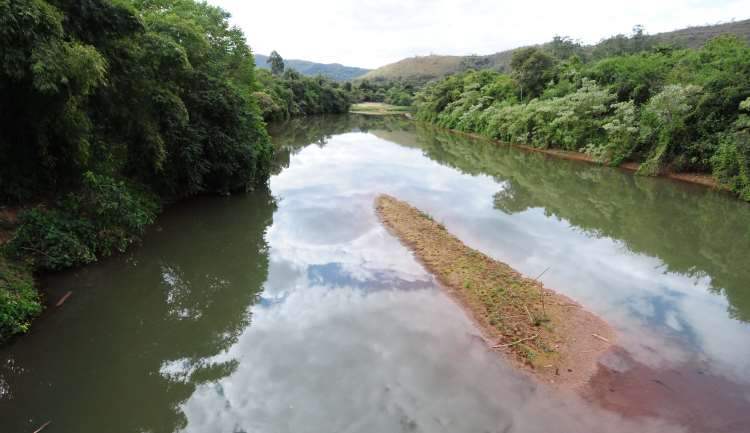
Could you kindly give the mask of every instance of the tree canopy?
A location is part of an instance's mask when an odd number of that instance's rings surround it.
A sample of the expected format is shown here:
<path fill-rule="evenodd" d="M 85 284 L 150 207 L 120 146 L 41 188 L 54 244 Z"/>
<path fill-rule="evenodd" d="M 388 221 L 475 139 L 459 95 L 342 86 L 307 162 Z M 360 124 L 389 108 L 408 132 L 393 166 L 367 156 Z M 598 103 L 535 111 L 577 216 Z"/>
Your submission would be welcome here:
<path fill-rule="evenodd" d="M 271 71 L 273 75 L 280 75 L 284 72 L 285 68 L 284 60 L 279 54 L 278 52 L 274 50 L 271 53 L 268 59 L 268 62 L 271 66 Z"/>
<path fill-rule="evenodd" d="M 559 37 L 545 47 L 520 48 L 513 54 L 511 75 L 488 70 L 462 72 L 427 85 L 417 96 L 418 118 L 450 128 L 480 133 L 503 141 L 523 143 L 538 147 L 585 152 L 601 162 L 616 165 L 627 161 L 640 162 L 640 174 L 656 174 L 666 170 L 708 173 L 745 199 L 750 201 L 750 152 L 747 113 L 750 109 L 750 46 L 743 40 L 731 35 L 717 36 L 700 49 L 680 49 L 649 44 L 641 27 L 636 27 L 632 36 L 615 37 L 612 42 L 624 42 L 620 48 L 597 54 L 589 61 L 577 55 L 574 41 Z"/>
<path fill-rule="evenodd" d="M 253 93 L 256 86 L 253 57 L 241 31 L 228 25 L 226 11 L 190 0 L 143 0 L 123 1 L 91 0 L 75 2 L 56 0 L 17 0 L 0 2 L 0 120 L 2 127 L 0 133 L 0 194 L 4 200 L 18 201 L 82 186 L 82 173 L 89 171 L 137 181 L 164 198 L 174 198 L 212 191 L 222 192 L 245 188 L 264 177 L 270 158 L 270 146 Z"/>
<path fill-rule="evenodd" d="M 39 312 L 39 300 L 27 273 L 32 269 L 60 269 L 93 261 L 127 248 L 153 222 L 162 204 L 201 193 L 225 193 L 243 191 L 265 184 L 271 169 L 272 149 L 255 93 L 258 89 L 253 56 L 242 32 L 228 23 L 228 14 L 220 8 L 191 0 L 0 0 L 0 205 L 22 206 L 12 238 L 3 247 L 0 274 L 0 340 L 27 327 L 26 317 Z"/>

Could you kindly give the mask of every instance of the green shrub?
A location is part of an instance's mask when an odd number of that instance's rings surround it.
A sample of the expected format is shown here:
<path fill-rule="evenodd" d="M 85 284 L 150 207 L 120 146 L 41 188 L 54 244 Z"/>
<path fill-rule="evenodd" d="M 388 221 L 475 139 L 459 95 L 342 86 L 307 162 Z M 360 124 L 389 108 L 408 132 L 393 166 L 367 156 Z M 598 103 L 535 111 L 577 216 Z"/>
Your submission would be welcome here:
<path fill-rule="evenodd" d="M 351 92 L 346 90 L 338 83 L 322 76 L 314 77 L 303 76 L 293 69 L 289 69 L 281 76 L 274 75 L 266 70 L 258 70 L 256 74 L 261 92 L 253 93 L 259 102 L 264 119 L 268 121 L 285 119 L 298 116 L 322 114 L 338 114 L 348 112 L 351 102 Z M 385 94 L 380 100 L 384 100 Z"/>
<path fill-rule="evenodd" d="M 613 94 L 597 85 L 592 80 L 583 79 L 581 87 L 576 91 L 562 97 L 538 101 L 536 110 L 537 116 L 534 129 L 533 144 L 538 147 L 556 147 L 568 150 L 578 151 L 590 144 L 602 141 L 605 136 L 603 125 L 603 120 L 615 98 Z"/>
<path fill-rule="evenodd" d="M 31 275 L 24 267 L 8 262 L 0 253 L 0 343 L 15 334 L 28 331 L 30 318 L 39 314 L 42 309 L 38 293 L 34 287 Z"/>
<path fill-rule="evenodd" d="M 647 148 L 647 158 L 639 169 L 639 174 L 653 175 L 658 174 L 671 159 L 677 154 L 679 147 L 690 141 L 690 126 L 687 121 L 702 91 L 700 87 L 693 85 L 669 85 L 651 99 L 643 107 L 641 114 L 641 137 Z"/>
<path fill-rule="evenodd" d="M 92 250 L 84 241 L 85 233 L 92 233 L 93 229 L 88 221 L 80 220 L 77 216 L 61 210 L 39 207 L 24 211 L 19 214 L 20 225 L 8 247 L 11 254 L 18 259 L 23 259 L 26 263 L 35 268 L 46 269 L 62 269 L 76 265 L 90 263 L 97 258 Z"/>
<path fill-rule="evenodd" d="M 638 144 L 639 134 L 637 112 L 634 101 L 627 101 L 612 105 L 614 111 L 607 119 L 603 126 L 604 131 L 606 131 L 606 139 L 597 143 L 591 143 L 583 150 L 588 154 L 592 156 L 598 161 L 609 165 L 616 166 L 625 161 L 632 153 Z"/>
<path fill-rule="evenodd" d="M 602 163 L 618 165 L 627 160 L 641 163 L 638 174 L 655 175 L 665 170 L 705 173 L 711 171 L 717 180 L 750 202 L 749 146 L 750 116 L 741 112 L 750 110 L 750 45 L 739 37 L 723 35 L 710 40 L 700 49 L 667 49 L 663 47 L 608 50 L 620 45 L 628 46 L 630 38 L 616 37 L 606 44 L 608 57 L 602 59 L 603 50 L 589 63 L 570 57 L 567 61 L 548 63 L 539 49 L 518 50 L 513 76 L 492 71 L 468 71 L 449 76 L 426 85 L 416 96 L 417 118 L 443 127 L 482 134 L 498 140 L 544 148 L 556 148 L 587 153 Z"/>
<path fill-rule="evenodd" d="M 117 252 L 122 252 L 142 234 L 147 226 L 153 222 L 158 208 L 155 200 L 146 194 L 135 190 L 121 181 L 88 172 L 85 175 L 84 186 L 79 192 L 70 194 L 51 209 L 40 206 L 20 213 L 18 229 L 8 246 L 10 253 L 18 259 L 22 259 L 35 268 L 56 270 L 93 262 L 99 257 L 105 257 Z"/>
<path fill-rule="evenodd" d="M 479 121 L 469 122 L 461 116 L 459 125 L 467 129 L 477 130 L 491 137 L 505 141 L 523 143 L 542 148 L 560 148 L 568 150 L 579 150 L 591 144 L 600 145 L 606 135 L 603 126 L 611 104 L 614 100 L 614 94 L 598 86 L 591 80 L 583 79 L 581 87 L 574 92 L 561 97 L 545 99 L 535 99 L 526 104 L 511 105 L 508 101 L 480 111 L 480 106 L 473 107 L 463 114 Z"/>
<path fill-rule="evenodd" d="M 746 200 L 750 201 L 750 115 L 742 114 L 733 126 L 732 131 L 724 136 L 717 151 L 711 159 L 714 175 L 719 182 L 727 186 Z M 740 104 L 740 110 L 750 111 L 750 97 Z"/>

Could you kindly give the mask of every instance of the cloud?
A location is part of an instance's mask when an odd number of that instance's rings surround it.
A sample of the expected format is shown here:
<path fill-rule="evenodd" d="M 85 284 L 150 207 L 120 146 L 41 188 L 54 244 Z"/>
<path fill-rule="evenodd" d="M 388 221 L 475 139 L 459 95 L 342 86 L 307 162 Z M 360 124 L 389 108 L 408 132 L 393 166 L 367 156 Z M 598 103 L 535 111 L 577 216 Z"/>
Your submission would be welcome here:
<path fill-rule="evenodd" d="M 255 52 L 266 54 L 275 49 L 285 57 L 374 68 L 414 55 L 439 54 L 487 54 L 520 46 L 545 42 L 557 34 L 570 36 L 591 44 L 613 34 L 629 32 L 635 24 L 642 24 L 650 34 L 689 26 L 749 18 L 750 0 L 707 1 L 703 0 L 654 2 L 645 0 L 606 2 L 587 0 L 569 2 L 530 0 L 524 1 L 468 0 L 367 0 L 354 2 L 343 0 L 248 2 L 244 0 L 208 0 L 233 14 L 232 22 L 244 30 Z"/>

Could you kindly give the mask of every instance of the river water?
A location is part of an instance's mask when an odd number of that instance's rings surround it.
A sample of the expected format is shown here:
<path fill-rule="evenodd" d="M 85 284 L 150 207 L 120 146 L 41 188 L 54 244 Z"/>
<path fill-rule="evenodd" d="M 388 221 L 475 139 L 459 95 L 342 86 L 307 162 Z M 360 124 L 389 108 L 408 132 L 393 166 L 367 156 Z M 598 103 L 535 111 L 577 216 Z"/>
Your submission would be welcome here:
<path fill-rule="evenodd" d="M 615 432 L 750 432 L 750 206 L 721 193 L 668 180 L 637 177 L 614 169 L 561 160 L 419 126 L 399 118 L 346 116 L 295 120 L 272 128 L 279 166 L 267 189 L 230 197 L 200 198 L 170 207 L 142 241 L 125 254 L 84 268 L 47 277 L 43 281 L 51 307 L 27 335 L 0 349 L 0 433 L 31 432 L 50 420 L 43 432 L 327 432 Z M 427 211 L 465 242 L 533 277 L 548 268 L 542 279 L 545 285 L 571 297 L 612 324 L 618 332 L 618 348 L 603 358 L 601 372 L 582 392 L 556 391 L 536 384 L 486 348 L 470 320 L 404 248 L 377 222 L 372 201 L 380 193 L 388 193 Z M 74 294 L 59 308 L 53 306 L 69 290 Z"/>

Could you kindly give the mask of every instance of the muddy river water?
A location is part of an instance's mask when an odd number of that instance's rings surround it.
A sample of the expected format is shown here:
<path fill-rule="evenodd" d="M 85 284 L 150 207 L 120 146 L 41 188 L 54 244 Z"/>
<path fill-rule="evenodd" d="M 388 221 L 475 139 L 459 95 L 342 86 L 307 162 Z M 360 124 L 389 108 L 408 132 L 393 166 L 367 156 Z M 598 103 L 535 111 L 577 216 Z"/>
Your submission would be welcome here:
<path fill-rule="evenodd" d="M 459 136 L 396 118 L 344 116 L 298 120 L 272 127 L 279 165 L 268 186 L 243 196 L 199 198 L 170 207 L 142 241 L 125 254 L 97 264 L 43 278 L 47 300 L 53 305 L 25 336 L 0 349 L 0 433 L 31 432 L 50 420 L 43 432 L 261 432 L 266 433 L 405 432 L 750 432 L 750 206 L 722 193 L 669 180 L 637 177 L 615 169 L 562 160 Z M 402 245 L 377 222 L 372 201 L 379 193 L 391 194 L 426 211 L 467 244 L 533 277 L 548 268 L 542 279 L 545 285 L 572 298 L 610 322 L 619 334 L 617 347 L 602 359 L 600 370 L 587 388 L 574 391 L 551 390 L 518 372 L 485 345 L 471 321 Z M 53 304 L 70 290 L 74 294 L 58 309 Z"/>

